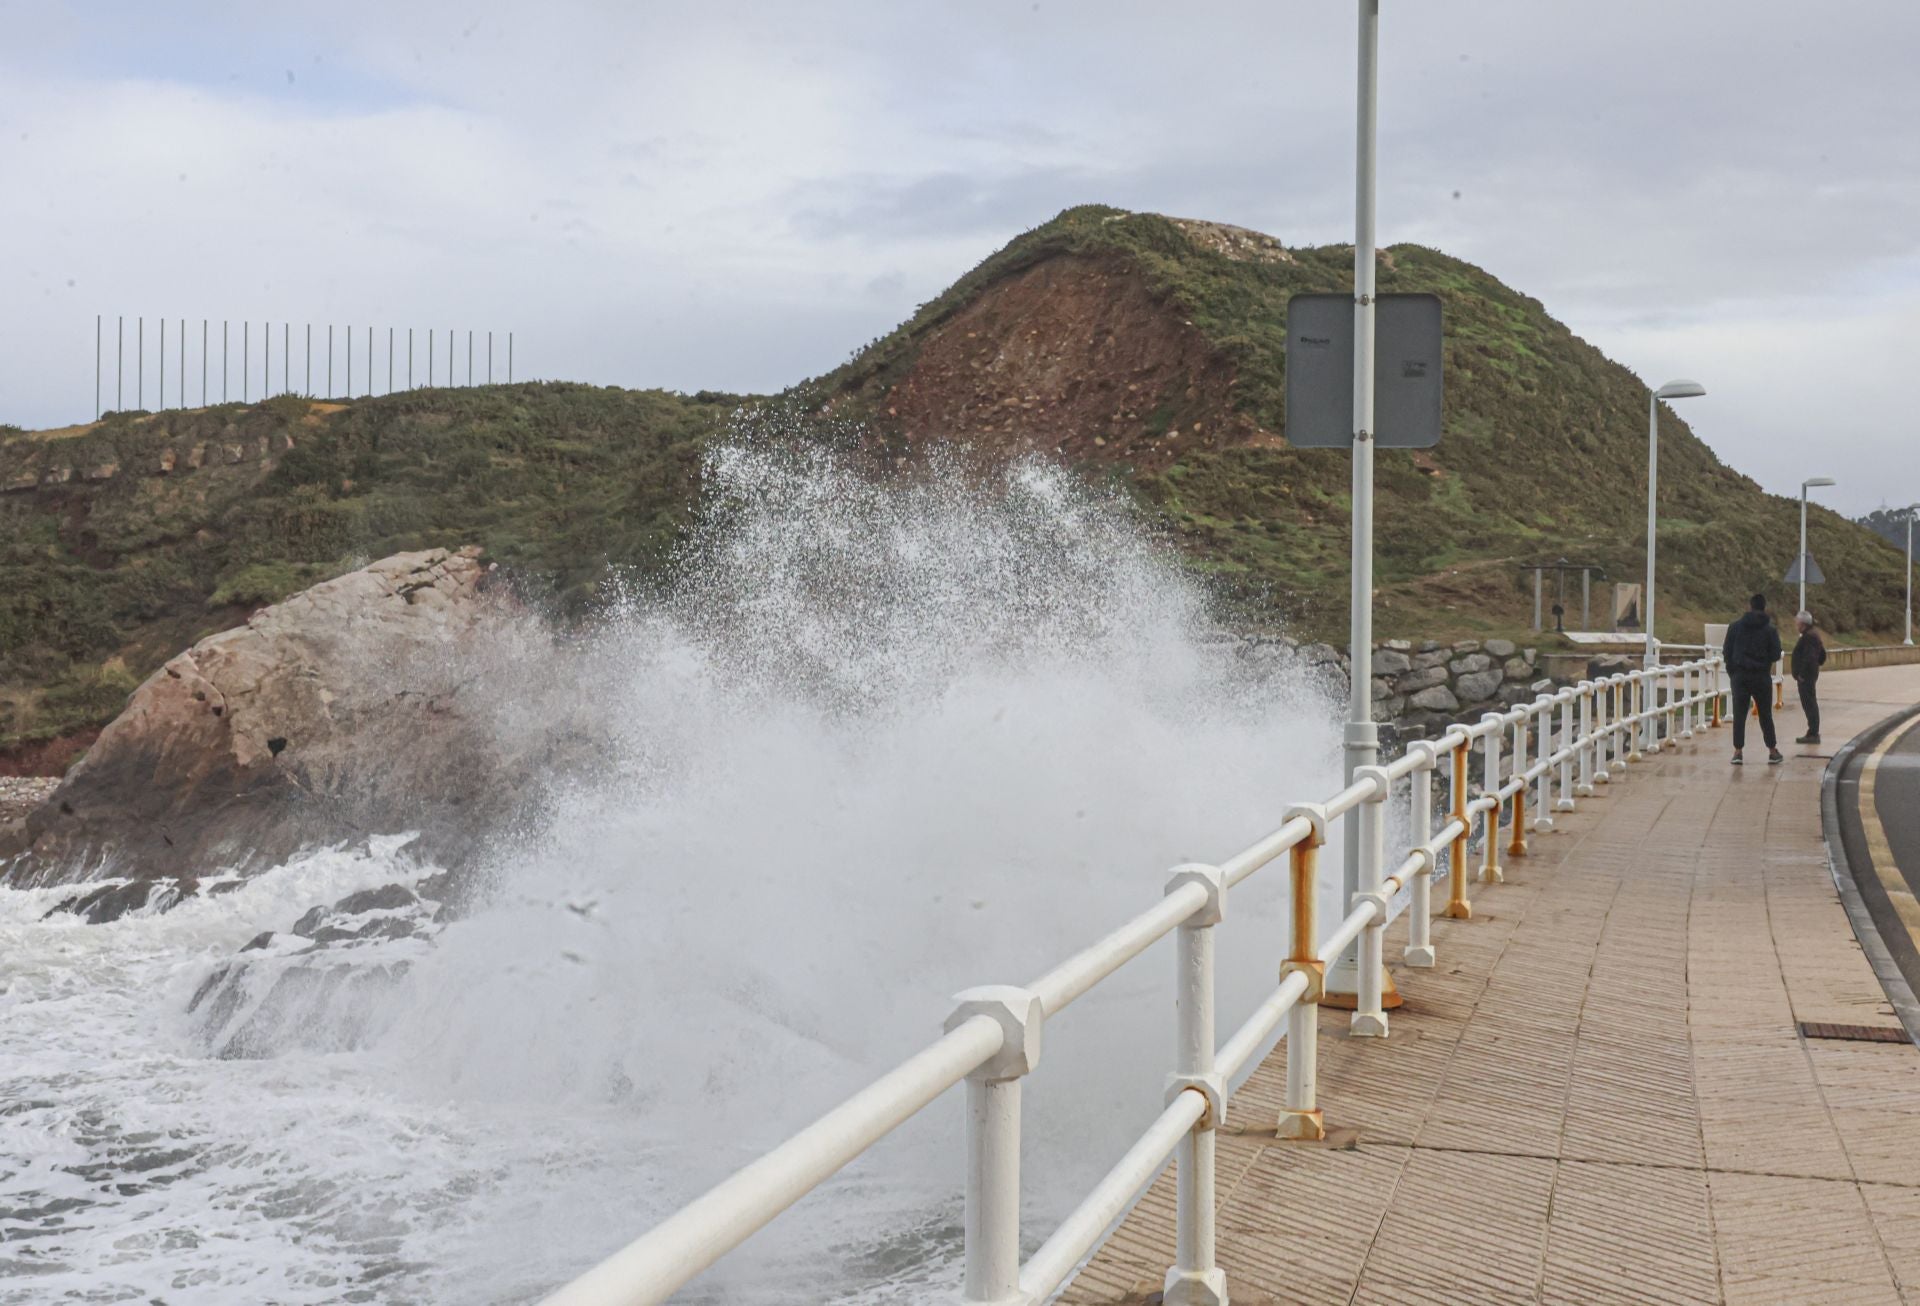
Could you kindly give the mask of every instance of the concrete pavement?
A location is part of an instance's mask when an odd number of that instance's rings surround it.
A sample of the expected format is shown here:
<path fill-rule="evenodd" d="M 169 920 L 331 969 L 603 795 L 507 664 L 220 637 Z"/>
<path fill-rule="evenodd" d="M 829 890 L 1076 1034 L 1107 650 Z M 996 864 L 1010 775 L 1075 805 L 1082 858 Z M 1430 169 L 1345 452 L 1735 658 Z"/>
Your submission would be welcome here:
<path fill-rule="evenodd" d="M 1507 866 L 1507 884 L 1479 887 L 1472 921 L 1435 920 L 1439 966 L 1394 975 L 1407 1000 L 1386 1041 L 1347 1039 L 1344 1013 L 1322 1013 L 1321 1101 L 1332 1136 L 1325 1145 L 1276 1141 L 1287 1046 L 1278 1048 L 1233 1098 L 1220 1144 L 1221 1254 L 1235 1302 L 1920 1302 L 1920 1052 L 1911 1044 L 1828 1037 L 1838 1026 L 1899 1027 L 1854 936 L 1829 872 L 1819 813 L 1824 757 L 1788 744 L 1786 766 L 1731 768 L 1725 729 L 1635 766 Z M 1173 1181 L 1165 1172 L 1062 1299 L 1070 1303 L 1146 1302 L 1157 1289 L 1173 1249 Z M 1920 666 L 1833 674 L 1822 680 L 1826 738 L 1843 741 L 1920 697 Z M 1799 733 L 1796 710 L 1782 713 L 1785 739 Z"/>

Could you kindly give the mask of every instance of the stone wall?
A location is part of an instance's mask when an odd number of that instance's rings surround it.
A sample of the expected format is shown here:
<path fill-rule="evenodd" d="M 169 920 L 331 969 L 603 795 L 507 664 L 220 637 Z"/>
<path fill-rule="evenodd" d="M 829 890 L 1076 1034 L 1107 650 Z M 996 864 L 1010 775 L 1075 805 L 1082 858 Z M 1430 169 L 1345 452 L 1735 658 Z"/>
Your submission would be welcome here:
<path fill-rule="evenodd" d="M 1399 739 L 1434 738 L 1456 722 L 1473 723 L 1485 712 L 1502 710 L 1556 687 L 1538 650 L 1497 638 L 1454 642 L 1389 640 L 1376 644 L 1371 662 L 1374 719 L 1394 727 Z M 1243 638 L 1242 655 L 1257 661 L 1292 660 L 1327 680 L 1330 690 L 1345 696 L 1351 664 L 1345 653 L 1328 644 L 1299 644 L 1278 636 L 1250 635 Z"/>

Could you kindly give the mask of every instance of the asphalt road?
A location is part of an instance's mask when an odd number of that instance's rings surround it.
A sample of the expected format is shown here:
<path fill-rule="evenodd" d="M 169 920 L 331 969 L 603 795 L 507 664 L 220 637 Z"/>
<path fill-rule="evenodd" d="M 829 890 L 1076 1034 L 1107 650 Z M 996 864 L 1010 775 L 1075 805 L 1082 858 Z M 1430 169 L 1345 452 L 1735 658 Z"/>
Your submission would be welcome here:
<path fill-rule="evenodd" d="M 1838 805 L 1844 850 L 1855 882 L 1890 957 L 1915 992 L 1920 992 L 1920 717 L 1916 715 L 1864 740 L 1839 778 Z"/>

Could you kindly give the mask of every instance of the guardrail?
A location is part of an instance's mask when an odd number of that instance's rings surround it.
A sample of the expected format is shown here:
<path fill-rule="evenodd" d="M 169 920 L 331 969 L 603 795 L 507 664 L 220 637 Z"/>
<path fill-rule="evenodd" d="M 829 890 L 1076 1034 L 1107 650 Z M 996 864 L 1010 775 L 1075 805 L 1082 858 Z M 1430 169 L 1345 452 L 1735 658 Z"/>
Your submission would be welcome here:
<path fill-rule="evenodd" d="M 990 986 L 962 991 L 939 1039 L 550 1297 L 545 1306 L 648 1306 L 661 1302 L 951 1087 L 964 1081 L 967 1100 L 964 1301 L 975 1306 L 1033 1306 L 1059 1290 L 1171 1156 L 1177 1165 L 1177 1250 L 1164 1287 L 1167 1306 L 1225 1302 L 1227 1285 L 1215 1253 L 1215 1136 L 1232 1085 L 1284 1021 L 1289 1045 L 1284 1103 L 1276 1124 L 1281 1138 L 1312 1139 L 1324 1136 L 1316 1075 L 1318 1014 L 1328 964 L 1357 943 L 1359 988 L 1351 1029 L 1356 1036 L 1387 1036 L 1382 986 L 1386 926 L 1403 912 L 1410 917 L 1403 964 L 1426 969 L 1437 961 L 1430 929 L 1434 877 L 1448 879 L 1447 917 L 1471 919 L 1469 843 L 1479 831 L 1481 883 L 1500 881 L 1501 813 L 1510 808 L 1508 856 L 1525 855 L 1528 838 L 1645 756 L 1721 723 L 1726 686 L 1718 657 L 1587 680 L 1415 743 L 1391 765 L 1360 768 L 1351 785 L 1323 802 L 1295 805 L 1271 834 L 1216 865 L 1188 864 L 1170 871 L 1161 901 L 1024 986 Z M 1165 935 L 1177 931 L 1177 1053 L 1161 1114 L 1023 1265 L 1020 1259 L 1021 1084 L 1039 1063 L 1043 1027 Z M 1276 987 L 1223 1045 L 1215 1039 L 1214 934 L 1232 890 L 1284 856 L 1289 865 L 1292 918 Z M 1332 822 L 1351 812 L 1359 841 L 1360 886 L 1345 914 L 1323 938 L 1315 921 L 1320 852 Z M 1386 854 L 1387 806 L 1404 780 L 1413 843 L 1389 869 Z M 1434 828 L 1434 775 L 1448 774 L 1446 819 Z M 1477 795 L 1468 778 L 1476 746 L 1483 762 Z"/>

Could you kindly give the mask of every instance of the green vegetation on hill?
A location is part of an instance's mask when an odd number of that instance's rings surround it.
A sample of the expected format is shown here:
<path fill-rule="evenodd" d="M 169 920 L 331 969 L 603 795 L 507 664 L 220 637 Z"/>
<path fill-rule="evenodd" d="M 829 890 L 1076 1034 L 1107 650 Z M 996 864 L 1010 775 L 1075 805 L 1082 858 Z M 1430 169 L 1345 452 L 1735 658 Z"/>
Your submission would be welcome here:
<path fill-rule="evenodd" d="M 1510 631 L 1531 616 L 1531 590 L 1518 565 L 1565 558 L 1601 564 L 1617 581 L 1641 580 L 1644 564 L 1647 388 L 1527 298 L 1475 266 L 1423 247 L 1403 244 L 1382 252 L 1379 290 L 1436 293 L 1446 312 L 1445 437 L 1431 451 L 1383 451 L 1377 460 L 1378 622 L 1383 635 Z M 1283 436 L 1286 302 L 1294 293 L 1350 289 L 1352 247 L 1285 248 L 1250 233 L 1097 206 L 1070 209 L 995 253 L 902 326 L 817 384 L 858 398 L 868 418 L 884 426 L 884 395 L 912 371 L 916 356 L 957 313 L 1018 273 L 1053 258 L 1095 258 L 1131 267 L 1165 303 L 1233 364 L 1234 381 L 1224 395 L 1165 394 L 1160 419 L 1186 425 L 1211 402 Z M 1295 450 L 1269 440 L 1187 452 L 1163 468 L 1134 470 L 1133 480 L 1206 569 L 1260 613 L 1278 611 L 1298 628 L 1335 639 L 1345 631 L 1351 460 L 1340 450 Z M 1664 406 L 1661 413 L 1659 634 L 1670 641 L 1699 640 L 1702 621 L 1724 619 L 1751 590 L 1775 590 L 1797 550 L 1798 503 L 1769 494 L 1724 463 Z M 1861 638 L 1891 629 L 1900 611 L 1901 567 L 1867 531 L 1818 506 L 1810 516 L 1810 546 L 1829 577 L 1816 609 L 1832 631 Z"/>
<path fill-rule="evenodd" d="M 527 384 L 476 389 L 420 390 L 338 406 L 293 398 L 160 414 L 117 413 L 67 439 L 18 436 L 0 443 L 0 487 L 42 477 L 40 488 L 0 494 L 0 747 L 52 737 L 111 717 L 137 680 L 186 645 L 302 588 L 394 551 L 475 543 L 568 609 L 582 606 L 612 564 L 648 570 L 664 560 L 696 500 L 700 452 L 738 404 L 730 395 L 683 396 L 569 384 Z"/>

